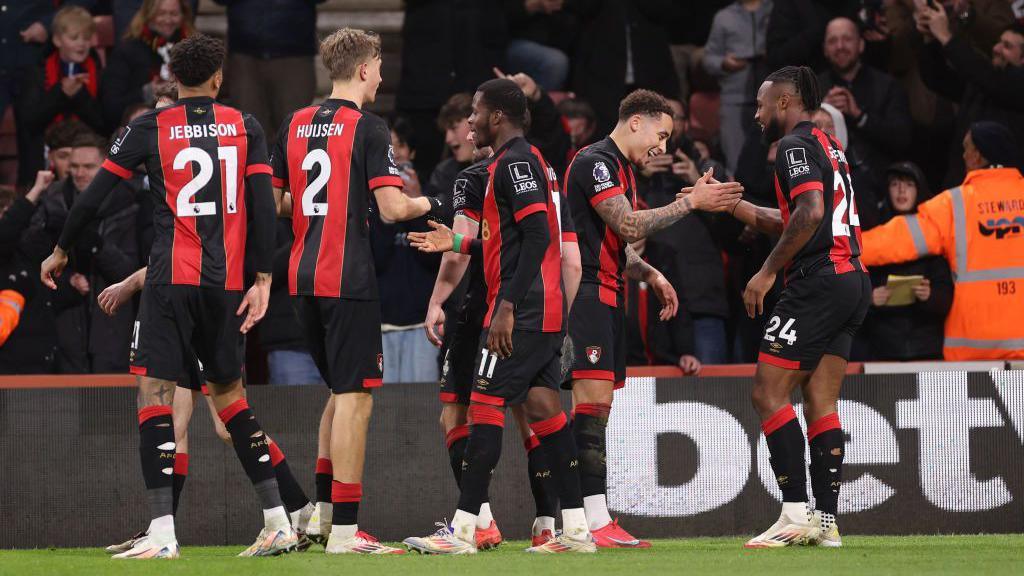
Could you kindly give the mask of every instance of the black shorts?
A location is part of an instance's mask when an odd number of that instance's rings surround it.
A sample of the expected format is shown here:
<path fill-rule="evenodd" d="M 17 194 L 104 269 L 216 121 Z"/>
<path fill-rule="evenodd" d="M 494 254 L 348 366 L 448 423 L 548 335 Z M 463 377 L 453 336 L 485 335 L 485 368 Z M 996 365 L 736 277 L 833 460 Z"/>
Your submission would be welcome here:
<path fill-rule="evenodd" d="M 794 370 L 814 370 L 825 353 L 848 359 L 855 334 L 863 322 L 871 302 L 871 284 L 867 273 L 849 272 L 841 275 L 825 274 L 794 279 L 786 286 L 779 301 L 769 316 L 765 334 L 760 347 L 759 362 Z"/>
<path fill-rule="evenodd" d="M 487 349 L 487 332 L 481 333 L 476 353 L 476 371 L 473 376 L 475 380 L 471 397 L 472 402 L 501 406 L 519 405 L 525 402 L 530 388 L 540 386 L 558 391 L 560 379 L 561 350 L 564 334 L 513 330 L 512 337 L 513 354 L 508 358 L 500 359 Z"/>
<path fill-rule="evenodd" d="M 208 395 L 206 388 L 206 383 L 203 372 L 203 366 L 194 353 L 190 349 L 185 356 L 185 362 L 183 368 L 183 377 L 178 381 L 177 385 L 194 391 L 200 391 Z"/>
<path fill-rule="evenodd" d="M 239 331 L 244 317 L 235 315 L 243 297 L 242 293 L 215 288 L 162 284 L 145 286 L 142 292 L 140 309 L 134 328 L 130 357 L 130 371 L 134 374 L 178 382 L 182 382 L 191 377 L 186 369 L 193 353 L 203 365 L 204 379 L 219 384 L 227 384 L 241 378 L 244 359 L 244 337 Z"/>
<path fill-rule="evenodd" d="M 373 300 L 355 300 L 325 297 L 299 296 L 296 308 L 310 352 L 327 386 L 336 394 L 369 390 L 382 385 L 383 363 L 380 302 Z"/>
<path fill-rule="evenodd" d="M 443 348 L 443 363 L 439 380 L 440 388 L 439 399 L 444 403 L 452 403 L 469 406 L 473 386 L 474 372 L 477 368 L 480 354 L 479 345 L 485 310 L 463 310 L 456 322 L 451 324 L 450 331 L 445 336 Z"/>
<path fill-rule="evenodd" d="M 568 323 L 572 357 L 568 361 L 569 369 L 566 374 L 563 388 L 570 389 L 572 380 L 584 379 L 605 380 L 612 383 L 615 390 L 625 385 L 627 345 L 624 310 L 620 307 L 614 307 L 603 303 L 595 296 L 576 297 L 572 306 Z"/>

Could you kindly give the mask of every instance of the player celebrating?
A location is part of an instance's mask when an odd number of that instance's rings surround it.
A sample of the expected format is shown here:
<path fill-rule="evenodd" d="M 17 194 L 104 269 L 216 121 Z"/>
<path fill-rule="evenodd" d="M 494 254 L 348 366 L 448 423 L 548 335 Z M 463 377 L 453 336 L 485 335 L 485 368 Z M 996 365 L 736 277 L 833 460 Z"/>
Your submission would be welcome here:
<path fill-rule="evenodd" d="M 329 437 L 331 475 L 332 525 L 326 547 L 327 554 L 353 553 L 374 554 L 404 553 L 402 549 L 385 546 L 357 528 L 357 516 L 362 494 L 362 478 L 367 430 L 373 406 L 370 390 L 382 384 L 381 312 L 369 239 L 367 217 L 372 192 L 384 222 L 404 221 L 440 211 L 440 202 L 428 197 L 410 198 L 403 194 L 400 173 L 393 160 L 389 129 L 382 119 L 361 109 L 364 104 L 373 102 L 381 80 L 381 42 L 375 33 L 345 28 L 327 37 L 320 46 L 321 57 L 333 81 L 333 93 L 323 103 L 298 110 L 288 117 L 281 128 L 273 155 L 274 187 L 290 191 L 295 238 L 290 258 L 288 276 L 290 293 L 298 298 L 298 307 L 311 353 L 332 395 L 322 421 L 321 437 Z"/>
<path fill-rule="evenodd" d="M 675 316 L 677 303 L 675 291 L 662 274 L 644 262 L 628 245 L 671 225 L 694 210 L 714 211 L 732 206 L 740 197 L 743 187 L 736 183 L 709 183 L 710 173 L 697 180 L 694 191 L 659 209 L 638 210 L 633 166 L 643 164 L 648 157 L 663 154 L 673 127 L 673 112 L 664 98 L 648 90 L 634 91 L 620 103 L 618 124 L 608 137 L 580 151 L 567 170 L 565 185 L 579 240 L 582 263 L 582 277 L 579 294 L 569 316 L 569 331 L 573 352 L 570 375 L 575 415 L 572 429 L 580 459 L 580 474 L 587 520 L 598 547 L 649 547 L 649 543 L 637 540 L 610 518 L 606 502 L 606 431 L 614 390 L 625 384 L 626 332 L 623 298 L 624 276 L 647 282 L 663 304 L 661 320 Z"/>
<path fill-rule="evenodd" d="M 41 267 L 42 282 L 51 288 L 66 265 L 68 250 L 95 214 L 106 195 L 138 165 L 145 163 L 156 198 L 154 218 L 155 238 L 132 344 L 131 371 L 139 376 L 140 454 L 152 515 L 147 537 L 114 558 L 172 558 L 180 555 L 174 529 L 172 492 L 175 445 L 171 400 L 189 350 L 193 350 L 204 365 L 213 401 L 232 439 L 235 450 L 261 501 L 265 525 L 256 542 L 241 554 L 248 556 L 274 555 L 293 549 L 298 542 L 280 498 L 266 437 L 244 397 L 241 382 L 245 335 L 265 314 L 271 281 L 273 245 L 269 235 L 274 228 L 275 209 L 263 130 L 252 117 L 213 101 L 221 85 L 225 47 L 220 40 L 198 34 L 173 46 L 168 67 L 180 83 L 178 104 L 147 113 L 132 121 L 119 135 L 103 168 L 73 206 L 57 246 Z M 253 211 L 252 252 L 256 259 L 257 281 L 243 297 L 243 258 L 247 245 L 247 211 Z"/>
<path fill-rule="evenodd" d="M 815 75 L 809 68 L 788 66 L 769 75 L 758 91 L 756 118 L 768 143 L 779 139 L 774 183 L 780 209 L 761 208 L 741 200 L 732 209 L 734 216 L 751 227 L 782 236 L 759 272 L 749 281 L 744 294 L 745 307 L 751 319 L 763 312 L 763 297 L 773 286 L 778 272 L 784 272 L 785 289 L 771 316 L 761 345 L 752 397 L 761 420 L 771 457 L 771 466 L 783 495 L 781 518 L 769 529 L 746 543 L 749 548 L 779 547 L 804 543 L 835 547 L 841 546 L 836 517 L 845 443 L 837 412 L 837 403 L 854 334 L 861 324 L 871 301 L 871 285 L 865 269 L 860 262 L 860 231 L 849 167 L 840 145 L 809 122 L 812 113 L 821 103 Z M 811 511 L 807 505 L 804 456 L 805 440 L 789 398 L 795 387 L 801 387 L 810 451 L 810 475 L 816 510 Z"/>
<path fill-rule="evenodd" d="M 491 473 L 499 461 L 506 407 L 524 404 L 531 427 L 545 450 L 561 503 L 563 519 L 563 534 L 528 550 L 536 553 L 595 552 L 583 511 L 575 449 L 557 391 L 560 377 L 560 353 L 565 324 L 566 300 L 563 292 L 559 212 L 555 203 L 560 199 L 552 170 L 537 150 L 523 138 L 528 106 L 522 90 L 510 79 L 496 79 L 483 83 L 475 94 L 470 122 L 476 144 L 495 148 L 482 204 L 481 241 L 471 242 L 481 247 L 487 288 L 487 311 L 478 347 L 480 357 L 468 412 L 470 431 L 464 459 L 459 503 L 450 528 L 446 526 L 430 537 L 405 539 L 406 546 L 421 552 L 439 554 L 476 554 L 475 534 L 481 503 L 486 499 Z M 440 227 L 449 237 L 444 249 L 452 248 L 452 239 L 462 252 L 462 237 L 450 238 L 451 230 Z"/>

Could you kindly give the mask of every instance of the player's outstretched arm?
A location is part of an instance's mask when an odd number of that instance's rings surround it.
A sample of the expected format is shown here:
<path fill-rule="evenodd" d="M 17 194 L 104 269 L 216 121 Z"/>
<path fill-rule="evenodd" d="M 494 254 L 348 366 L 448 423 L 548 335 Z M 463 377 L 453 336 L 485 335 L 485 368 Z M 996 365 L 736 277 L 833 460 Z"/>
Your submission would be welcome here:
<path fill-rule="evenodd" d="M 428 340 L 436 346 L 441 346 L 442 342 L 445 317 L 443 310 L 443 304 L 450 296 L 461 281 L 470 262 L 470 255 L 453 252 L 444 252 L 429 302 L 424 326 Z M 453 233 L 469 237 L 475 236 L 479 225 L 468 218 L 456 216 L 453 226 Z"/>
<path fill-rule="evenodd" d="M 110 285 L 99 294 L 97 298 L 98 305 L 103 312 L 112 317 L 120 307 L 143 288 L 147 271 L 147 266 L 138 270 L 120 282 Z"/>
<path fill-rule="evenodd" d="M 770 208 L 758 206 L 745 200 L 740 200 L 731 211 L 735 218 L 757 230 L 764 233 L 774 235 L 780 235 L 783 231 L 783 223 L 780 210 L 776 208 Z"/>
<path fill-rule="evenodd" d="M 381 219 L 387 224 L 415 219 L 421 216 L 427 215 L 440 220 L 443 216 L 443 203 L 439 197 L 423 196 L 411 198 L 402 193 L 400 188 L 393 186 L 383 186 L 377 188 L 373 191 L 378 204 Z"/>
<path fill-rule="evenodd" d="M 643 260 L 640 256 L 631 246 L 626 246 L 626 264 L 624 270 L 625 276 L 632 279 L 645 282 L 652 288 L 662 305 L 662 309 L 659 314 L 660 320 L 666 321 L 674 317 L 678 310 L 678 298 L 676 292 L 663 274 Z"/>
<path fill-rule="evenodd" d="M 595 209 L 607 225 L 611 227 L 619 237 L 629 243 L 643 239 L 669 226 L 695 210 L 712 211 L 721 211 L 734 205 L 742 196 L 743 188 L 741 184 L 735 182 L 721 183 L 711 183 L 713 173 L 709 170 L 693 186 L 692 193 L 678 196 L 674 202 L 660 208 L 634 211 L 628 200 L 620 194 L 607 198 L 596 205 Z"/>
<path fill-rule="evenodd" d="M 763 312 L 763 298 L 774 284 L 777 272 L 795 257 L 813 236 L 824 216 L 824 202 L 821 190 L 811 190 L 797 196 L 794 209 L 780 239 L 759 272 L 750 280 L 744 293 L 744 304 L 749 317 L 753 318 Z"/>

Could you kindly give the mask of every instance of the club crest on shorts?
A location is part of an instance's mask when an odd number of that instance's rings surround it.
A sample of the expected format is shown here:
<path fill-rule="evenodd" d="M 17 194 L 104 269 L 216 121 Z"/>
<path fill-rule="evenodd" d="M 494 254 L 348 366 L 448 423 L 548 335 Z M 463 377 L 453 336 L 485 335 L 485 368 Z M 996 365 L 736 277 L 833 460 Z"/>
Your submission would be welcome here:
<path fill-rule="evenodd" d="M 602 348 L 599 346 L 590 346 L 586 348 L 586 356 L 590 363 L 596 365 L 600 359 L 602 354 Z"/>
<path fill-rule="evenodd" d="M 377 353 L 377 363 L 378 369 L 382 374 L 383 370 L 383 354 L 381 353 Z"/>

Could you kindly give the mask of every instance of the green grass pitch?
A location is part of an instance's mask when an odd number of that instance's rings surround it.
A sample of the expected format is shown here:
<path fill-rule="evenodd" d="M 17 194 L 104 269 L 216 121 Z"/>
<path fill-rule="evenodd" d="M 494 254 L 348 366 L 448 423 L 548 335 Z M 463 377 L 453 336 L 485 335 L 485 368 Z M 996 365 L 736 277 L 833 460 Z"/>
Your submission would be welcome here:
<path fill-rule="evenodd" d="M 240 559 L 234 557 L 243 547 L 185 547 L 181 558 L 174 561 L 112 561 L 101 549 L 63 549 L 0 551 L 0 575 L 65 574 L 78 576 L 128 574 L 228 576 L 291 575 L 369 574 L 374 576 L 420 574 L 494 576 L 507 574 L 568 575 L 574 576 L 672 574 L 728 575 L 775 574 L 797 575 L 886 574 L 1001 574 L 1024 573 L 1024 535 L 986 535 L 978 536 L 846 537 L 842 549 L 793 548 L 777 550 L 744 550 L 742 538 L 711 538 L 655 541 L 651 550 L 603 550 L 594 555 L 532 556 L 522 552 L 526 542 L 506 542 L 497 550 L 464 557 L 431 557 L 414 554 L 388 557 L 326 557 L 317 545 L 306 552 L 271 558 Z"/>

